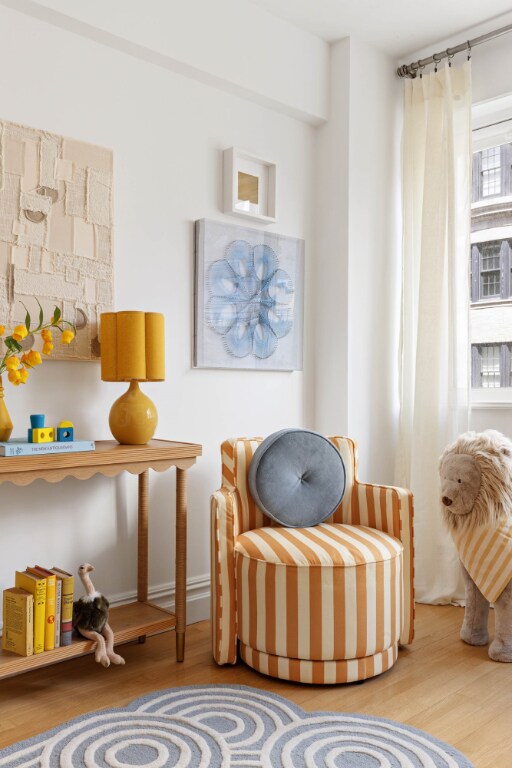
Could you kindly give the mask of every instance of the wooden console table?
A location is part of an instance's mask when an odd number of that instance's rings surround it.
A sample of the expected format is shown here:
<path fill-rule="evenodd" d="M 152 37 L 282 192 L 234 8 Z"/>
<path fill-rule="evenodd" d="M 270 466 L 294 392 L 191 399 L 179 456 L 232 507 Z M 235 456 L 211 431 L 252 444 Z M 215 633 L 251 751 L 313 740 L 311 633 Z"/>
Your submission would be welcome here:
<path fill-rule="evenodd" d="M 184 654 L 186 619 L 186 539 L 187 517 L 187 471 L 201 454 L 201 445 L 152 439 L 148 444 L 139 446 L 121 445 L 114 441 L 97 441 L 95 451 L 0 458 L 0 483 L 10 482 L 21 487 L 39 479 L 54 483 L 69 477 L 85 480 L 97 474 L 113 477 L 124 471 L 138 475 L 138 541 L 137 564 L 137 598 L 135 602 L 110 609 L 109 621 L 115 634 L 116 645 L 165 630 L 176 629 L 176 659 L 183 662 Z M 173 466 L 176 468 L 176 544 L 175 609 L 174 613 L 148 602 L 148 512 L 149 469 L 163 472 Z M 25 657 L 0 650 L 0 679 L 91 652 L 93 644 L 90 640 L 74 640 L 71 645 Z"/>

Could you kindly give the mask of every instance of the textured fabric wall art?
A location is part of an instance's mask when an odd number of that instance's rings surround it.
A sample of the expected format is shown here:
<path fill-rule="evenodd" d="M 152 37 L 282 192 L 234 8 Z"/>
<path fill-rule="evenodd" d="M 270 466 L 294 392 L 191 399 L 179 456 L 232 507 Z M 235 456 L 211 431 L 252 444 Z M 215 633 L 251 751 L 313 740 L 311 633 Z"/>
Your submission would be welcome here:
<path fill-rule="evenodd" d="M 262 370 L 302 370 L 303 307 L 304 241 L 274 233 L 202 219 L 196 222 L 196 269 L 195 336 L 194 365 L 198 367 Z"/>
<path fill-rule="evenodd" d="M 46 316 L 50 317 L 55 306 L 60 308 L 63 316 L 77 325 L 77 337 L 69 348 L 56 344 L 52 358 L 90 360 L 99 357 L 98 330 L 99 313 L 112 309 L 113 300 L 112 197 L 113 151 L 39 130 L 0 120 L 0 323 L 10 327 L 24 320 L 26 307 L 35 321 L 39 315 L 39 308 L 34 297 L 38 298 Z"/>

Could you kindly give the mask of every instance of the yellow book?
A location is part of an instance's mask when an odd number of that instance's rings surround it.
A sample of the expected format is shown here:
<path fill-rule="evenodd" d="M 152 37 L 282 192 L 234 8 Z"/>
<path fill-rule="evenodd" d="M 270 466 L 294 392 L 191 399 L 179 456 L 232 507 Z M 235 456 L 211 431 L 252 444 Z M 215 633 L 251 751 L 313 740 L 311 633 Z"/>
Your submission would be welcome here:
<path fill-rule="evenodd" d="M 51 570 L 62 582 L 61 615 L 61 646 L 71 645 L 72 640 L 72 625 L 73 611 L 74 589 L 74 575 L 54 566 Z"/>
<path fill-rule="evenodd" d="M 33 642 L 34 638 L 33 627 L 33 613 L 34 599 L 31 593 L 23 589 L 13 587 L 3 590 L 3 622 L 2 649 L 23 656 L 29 656 L 33 654 Z"/>
<path fill-rule="evenodd" d="M 16 571 L 15 580 L 15 586 L 27 590 L 33 595 L 34 599 L 33 621 L 34 635 L 33 652 L 36 654 L 44 651 L 45 625 L 46 582 L 46 578 L 40 578 L 28 572 Z"/>
<path fill-rule="evenodd" d="M 42 578 L 46 579 L 45 623 L 44 642 L 44 650 L 46 651 L 55 649 L 56 591 L 56 578 L 54 574 L 39 566 L 27 567 L 26 571 Z"/>

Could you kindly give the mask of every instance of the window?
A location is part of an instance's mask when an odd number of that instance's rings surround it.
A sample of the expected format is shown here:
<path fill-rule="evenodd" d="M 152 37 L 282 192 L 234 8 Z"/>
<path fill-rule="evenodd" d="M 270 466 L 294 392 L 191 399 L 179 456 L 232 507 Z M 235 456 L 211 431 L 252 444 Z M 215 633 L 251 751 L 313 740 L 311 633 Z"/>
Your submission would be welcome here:
<path fill-rule="evenodd" d="M 473 244 L 471 250 L 471 298 L 473 302 L 496 299 L 507 299 L 511 297 L 511 283 L 510 276 L 512 260 L 511 258 L 512 240 L 504 239 L 484 242 Z"/>
<path fill-rule="evenodd" d="M 473 153 L 473 203 L 489 198 L 510 195 L 512 191 L 512 143 L 506 143 L 486 148 Z"/>
<path fill-rule="evenodd" d="M 502 387 L 510 387 L 512 383 L 511 379 L 512 343 L 501 344 L 480 344 L 472 345 L 472 387 L 477 388 L 492 389 Z"/>
<path fill-rule="evenodd" d="M 481 156 L 481 165 L 482 169 L 481 174 L 481 191 L 482 197 L 487 197 L 501 193 L 501 147 L 494 147 L 482 151 Z"/>
<path fill-rule="evenodd" d="M 471 242 L 469 258 L 471 381 L 473 403 L 508 402 L 512 400 L 512 146 L 512 96 L 473 106 L 473 166 L 471 220 Z"/>

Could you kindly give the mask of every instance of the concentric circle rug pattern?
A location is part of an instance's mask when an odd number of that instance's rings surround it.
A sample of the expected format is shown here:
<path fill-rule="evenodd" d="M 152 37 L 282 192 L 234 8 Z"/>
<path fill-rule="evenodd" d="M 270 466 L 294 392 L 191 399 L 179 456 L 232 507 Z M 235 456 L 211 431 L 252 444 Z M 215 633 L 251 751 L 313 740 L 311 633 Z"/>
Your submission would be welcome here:
<path fill-rule="evenodd" d="M 73 720 L 44 734 L 0 751 L 0 767 L 5 768 L 79 768 L 132 768 L 137 765 L 149 768 L 224 768 L 231 767 L 334 768 L 475 768 L 464 756 L 452 747 L 421 731 L 390 720 L 355 714 L 331 712 L 308 713 L 281 696 L 251 687 L 226 685 L 209 685 L 177 688 L 157 692 L 136 700 L 125 708 L 103 710 Z"/>

